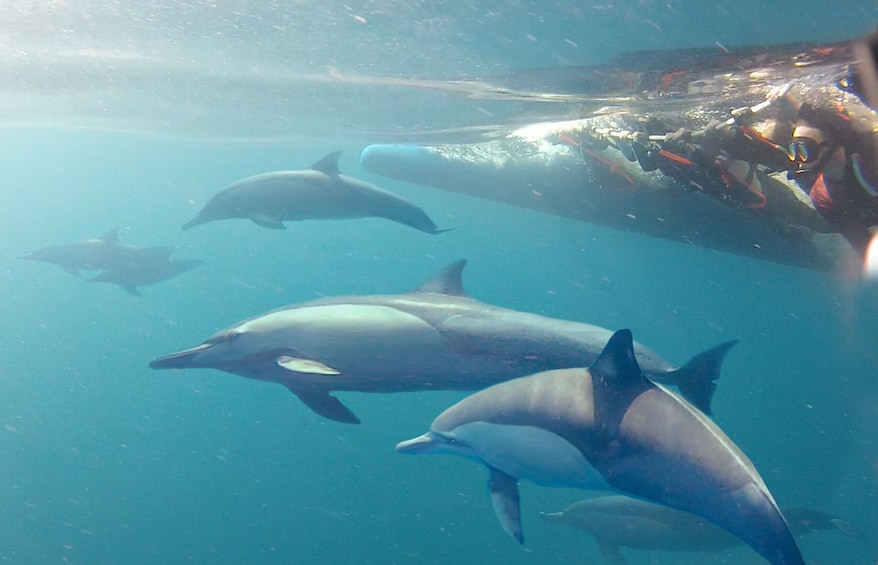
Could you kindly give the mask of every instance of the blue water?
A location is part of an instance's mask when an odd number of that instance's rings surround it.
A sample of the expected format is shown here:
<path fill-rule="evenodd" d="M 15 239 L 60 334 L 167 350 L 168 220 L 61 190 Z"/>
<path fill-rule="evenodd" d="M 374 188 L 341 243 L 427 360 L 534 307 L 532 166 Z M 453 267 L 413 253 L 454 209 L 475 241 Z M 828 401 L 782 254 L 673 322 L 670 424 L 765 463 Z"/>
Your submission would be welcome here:
<path fill-rule="evenodd" d="M 403 292 L 459 257 L 470 259 L 463 281 L 472 297 L 506 307 L 633 331 L 636 338 L 677 363 L 730 338 L 742 341 L 727 357 L 714 406 L 717 421 L 754 461 L 781 506 L 806 506 L 839 516 L 865 533 L 863 539 L 832 530 L 799 541 L 808 564 L 875 563 L 878 555 L 878 288 L 865 283 L 625 233 L 369 175 L 356 160 L 368 139 L 346 136 L 338 124 L 283 142 L 175 138 L 172 131 L 122 132 L 27 124 L 0 128 L 0 422 L 0 560 L 12 563 L 401 563 L 602 563 L 597 547 L 585 534 L 541 522 L 539 512 L 558 511 L 585 493 L 522 485 L 522 516 L 528 543 L 522 549 L 498 527 L 486 494 L 484 469 L 458 457 L 406 457 L 393 453 L 394 444 L 424 432 L 434 416 L 464 395 L 458 393 L 338 394 L 365 423 L 350 427 L 317 417 L 283 387 L 207 370 L 156 372 L 146 366 L 152 358 L 197 344 L 220 328 L 271 308 L 327 295 Z M 559 42 L 533 49 L 517 40 L 539 20 L 540 37 L 568 38 L 595 58 L 635 48 L 842 38 L 869 30 L 878 13 L 865 2 L 834 8 L 819 2 L 798 2 L 760 19 L 754 5 L 646 1 L 545 8 L 538 2 L 503 3 L 491 17 L 488 1 L 458 6 L 383 6 L 386 12 L 421 22 L 451 12 L 434 42 L 468 51 L 477 70 L 571 63 Z M 379 219 L 289 223 L 286 231 L 265 230 L 243 220 L 222 221 L 184 232 L 179 230 L 222 185 L 258 172 L 305 167 L 335 149 L 343 149 L 341 171 L 399 193 L 424 208 L 439 225 L 460 229 L 434 237 Z M 207 265 L 145 289 L 141 298 L 70 275 L 51 265 L 19 261 L 17 256 L 42 246 L 97 237 L 117 226 L 122 241 L 140 246 L 179 245 L 174 257 L 204 259 Z M 709 554 L 626 553 L 630 563 L 763 563 L 750 549 Z M 329 40 L 335 65 L 345 67 L 345 53 L 360 64 L 356 47 L 342 48 Z M 382 7 L 380 3 L 352 7 L 364 13 Z M 273 10 L 266 2 L 257 11 L 270 20 Z M 263 60 L 273 52 L 270 43 L 257 50 Z M 462 44 L 446 32 L 457 24 Z M 373 107 L 370 124 L 382 118 Z"/>

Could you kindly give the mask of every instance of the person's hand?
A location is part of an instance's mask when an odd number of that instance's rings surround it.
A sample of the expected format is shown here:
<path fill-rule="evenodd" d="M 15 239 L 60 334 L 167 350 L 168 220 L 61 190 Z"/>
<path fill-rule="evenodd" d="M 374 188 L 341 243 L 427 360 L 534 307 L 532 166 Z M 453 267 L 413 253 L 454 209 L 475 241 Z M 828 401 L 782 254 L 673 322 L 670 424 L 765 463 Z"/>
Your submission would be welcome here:
<path fill-rule="evenodd" d="M 791 93 L 792 83 L 787 83 L 774 87 L 769 91 L 765 100 L 775 107 L 781 120 L 790 122 L 795 121 L 798 117 L 798 113 L 802 103 L 796 99 L 794 95 Z"/>
<path fill-rule="evenodd" d="M 685 128 L 680 128 L 673 132 L 668 133 L 665 137 L 667 142 L 677 144 L 685 142 L 690 140 L 692 136 L 692 132 Z"/>
<path fill-rule="evenodd" d="M 786 96 L 790 91 L 792 87 L 792 83 L 785 83 L 785 84 L 773 87 L 769 91 L 766 97 L 767 100 L 773 103 Z"/>

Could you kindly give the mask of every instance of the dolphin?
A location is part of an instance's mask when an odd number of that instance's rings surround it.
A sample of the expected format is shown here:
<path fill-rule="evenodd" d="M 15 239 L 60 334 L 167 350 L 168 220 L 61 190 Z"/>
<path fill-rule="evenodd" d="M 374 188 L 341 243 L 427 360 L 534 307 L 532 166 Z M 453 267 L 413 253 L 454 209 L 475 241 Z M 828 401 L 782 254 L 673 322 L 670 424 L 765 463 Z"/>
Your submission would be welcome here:
<path fill-rule="evenodd" d="M 396 445 L 399 453 L 454 453 L 484 464 L 490 472 L 489 490 L 492 505 L 503 529 L 523 544 L 519 505 L 518 481 L 524 479 L 543 486 L 615 491 L 695 514 L 738 536 L 773 565 L 805 565 L 781 511 L 752 463 L 715 423 L 682 398 L 651 382 L 639 367 L 630 330 L 618 330 L 590 368 L 552 370 L 498 384 L 465 398 L 436 417 L 427 433 Z"/>
<path fill-rule="evenodd" d="M 19 257 L 23 259 L 44 261 L 58 265 L 71 274 L 78 275 L 80 270 L 109 270 L 119 268 L 141 257 L 151 255 L 168 256 L 176 248 L 167 246 L 140 248 L 132 245 L 119 243 L 117 228 L 111 230 L 99 238 L 66 244 L 48 246 Z"/>
<path fill-rule="evenodd" d="M 283 222 L 313 219 L 347 219 L 371 217 L 380 217 L 404 224 L 426 233 L 437 234 L 450 230 L 438 228 L 422 209 L 405 199 L 384 189 L 341 174 L 338 167 L 339 150 L 326 156 L 306 170 L 273 172 L 252 176 L 236 182 L 224 188 L 205 205 L 196 217 L 183 225 L 184 230 L 213 221 L 234 218 L 248 218 L 258 225 L 273 229 L 285 229 Z"/>
<path fill-rule="evenodd" d="M 558 512 L 541 514 L 543 518 L 552 523 L 562 524 L 587 532 L 596 540 L 603 556 L 612 563 L 623 564 L 627 562 L 619 551 L 620 547 L 651 551 L 718 551 L 743 545 L 743 541 L 709 522 L 692 514 L 668 507 L 621 495 L 605 495 L 579 501 Z M 819 511 L 802 508 L 783 508 L 782 512 L 793 535 L 799 537 L 822 530 L 837 529 L 849 534 L 855 530 L 851 524 Z"/>
<path fill-rule="evenodd" d="M 212 368 L 254 379 L 281 383 L 319 415 L 341 422 L 358 424 L 360 419 L 329 392 L 334 391 L 395 392 L 430 390 L 474 390 L 543 370 L 586 366 L 595 360 L 612 332 L 602 327 L 520 312 L 480 302 L 468 296 L 463 288 L 462 272 L 467 260 L 456 261 L 412 292 L 395 295 L 330 297 L 285 307 L 245 320 L 219 332 L 198 346 L 152 360 L 152 369 Z M 705 412 L 710 412 L 710 402 L 725 354 L 736 342 L 731 340 L 698 355 L 681 368 L 672 365 L 641 344 L 635 345 L 639 361 L 651 379 L 677 386 Z"/>
<path fill-rule="evenodd" d="M 204 264 L 203 260 L 193 259 L 176 260 L 161 254 L 155 254 L 151 256 L 144 256 L 123 266 L 103 272 L 89 280 L 89 282 L 103 282 L 118 285 L 132 295 L 140 297 L 139 287 L 154 284 L 168 279 L 183 273 L 191 269 Z"/>

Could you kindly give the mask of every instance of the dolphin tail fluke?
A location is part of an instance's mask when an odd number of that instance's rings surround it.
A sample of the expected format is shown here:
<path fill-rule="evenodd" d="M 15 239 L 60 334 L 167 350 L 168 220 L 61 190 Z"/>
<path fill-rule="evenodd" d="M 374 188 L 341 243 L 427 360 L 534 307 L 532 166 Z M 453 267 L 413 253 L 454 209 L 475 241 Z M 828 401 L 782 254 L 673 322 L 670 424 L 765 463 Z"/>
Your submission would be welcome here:
<path fill-rule="evenodd" d="M 388 210 L 376 209 L 371 211 L 373 215 L 411 227 L 419 231 L 432 235 L 436 235 L 450 231 L 456 230 L 458 228 L 439 228 L 422 209 L 408 202 L 404 202 L 402 206 Z"/>
<path fill-rule="evenodd" d="M 288 386 L 286 387 L 294 394 L 307 406 L 316 413 L 328 419 L 342 423 L 351 424 L 361 424 L 360 419 L 336 397 L 330 395 L 327 391 L 315 389 L 309 390 L 305 390 Z"/>
<path fill-rule="evenodd" d="M 433 235 L 437 235 L 443 233 L 455 230 L 459 228 L 453 227 L 455 228 L 438 228 L 438 227 L 430 231 L 426 232 Z"/>
<path fill-rule="evenodd" d="M 517 479 L 509 474 L 489 466 L 490 476 L 488 486 L 493 509 L 503 529 L 523 545 L 524 540 L 520 516 L 520 500 Z"/>
<path fill-rule="evenodd" d="M 680 391 L 683 397 L 705 414 L 712 415 L 711 403 L 716 387 L 715 381 L 720 377 L 721 367 L 725 356 L 732 347 L 737 344 L 739 340 L 733 340 L 721 344 L 697 355 L 682 367 L 668 375 L 669 379 Z"/>
<path fill-rule="evenodd" d="M 204 218 L 203 216 L 199 215 L 182 225 L 182 230 L 187 230 L 198 225 L 209 222 L 210 220 Z"/>
<path fill-rule="evenodd" d="M 121 285 L 124 290 L 130 295 L 139 297 L 143 295 L 142 294 L 138 288 L 133 286 L 127 285 Z"/>

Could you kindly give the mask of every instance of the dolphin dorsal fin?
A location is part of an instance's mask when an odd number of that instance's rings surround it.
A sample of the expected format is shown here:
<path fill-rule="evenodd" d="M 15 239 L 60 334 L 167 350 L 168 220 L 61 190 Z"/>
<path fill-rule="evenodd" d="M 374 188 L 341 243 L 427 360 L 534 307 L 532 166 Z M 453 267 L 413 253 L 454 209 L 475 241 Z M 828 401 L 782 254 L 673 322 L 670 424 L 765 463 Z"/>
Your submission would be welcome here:
<path fill-rule="evenodd" d="M 99 238 L 100 240 L 110 244 L 114 244 L 118 243 L 118 233 L 119 227 L 112 229 Z"/>
<path fill-rule="evenodd" d="M 323 173 L 329 176 L 338 176 L 340 173 L 338 166 L 338 159 L 342 152 L 341 150 L 330 153 L 310 167 L 311 170 L 315 170 Z"/>
<path fill-rule="evenodd" d="M 647 380 L 636 360 L 633 343 L 633 337 L 630 330 L 624 329 L 614 333 L 600 355 L 591 368 L 592 377 L 597 377 L 605 382 L 610 386 L 616 388 L 623 387 L 640 386 Z"/>
<path fill-rule="evenodd" d="M 595 422 L 596 431 L 607 440 L 617 437 L 622 420 L 632 402 L 640 395 L 655 386 L 645 376 L 636 359 L 631 330 L 623 329 L 614 333 L 597 360 L 590 368 L 593 389 Z"/>
<path fill-rule="evenodd" d="M 467 263 L 467 259 L 459 259 L 446 267 L 440 272 L 425 282 L 412 292 L 419 293 L 433 293 L 465 297 L 467 296 L 462 284 L 462 272 Z"/>

